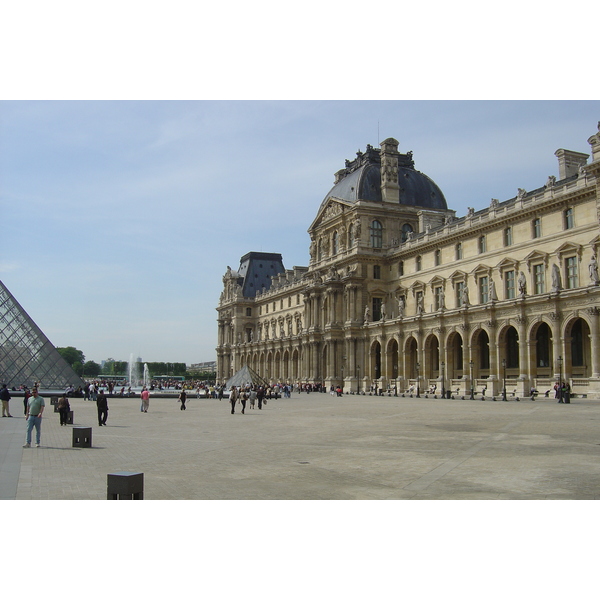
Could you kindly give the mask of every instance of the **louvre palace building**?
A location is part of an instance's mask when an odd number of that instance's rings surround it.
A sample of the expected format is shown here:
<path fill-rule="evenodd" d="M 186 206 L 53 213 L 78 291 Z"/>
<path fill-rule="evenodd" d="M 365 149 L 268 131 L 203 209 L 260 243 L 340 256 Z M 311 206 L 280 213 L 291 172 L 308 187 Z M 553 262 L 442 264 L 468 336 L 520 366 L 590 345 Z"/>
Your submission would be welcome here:
<path fill-rule="evenodd" d="M 598 131 L 587 140 L 591 153 L 557 149 L 558 171 L 532 191 L 515 187 L 516 197 L 492 200 L 487 206 L 458 217 L 432 179 L 415 169 L 412 152 L 402 153 L 395 138 L 384 139 L 380 148 L 368 146 L 334 175 L 334 184 L 323 200 L 310 227 L 310 265 L 286 270 L 281 254 L 250 252 L 241 258 L 238 270 L 227 267 L 218 308 L 217 378 L 224 381 L 246 365 L 270 383 L 321 383 L 328 387 L 340 385 L 347 394 L 375 389 L 400 393 L 412 389 L 461 394 L 511 395 L 527 396 L 532 386 L 542 394 L 560 380 L 570 383 L 572 394 L 600 397 L 600 352 L 599 335 L 600 281 L 596 259 L 600 242 L 600 122 Z"/>

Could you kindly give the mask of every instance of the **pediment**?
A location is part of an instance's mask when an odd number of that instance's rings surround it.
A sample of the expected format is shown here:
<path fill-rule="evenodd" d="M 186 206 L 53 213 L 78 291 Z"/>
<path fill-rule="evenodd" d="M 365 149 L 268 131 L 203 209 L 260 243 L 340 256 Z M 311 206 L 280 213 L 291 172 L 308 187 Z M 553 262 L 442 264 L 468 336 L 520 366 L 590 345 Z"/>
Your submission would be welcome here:
<path fill-rule="evenodd" d="M 508 269 L 510 268 L 517 269 L 519 263 L 520 262 L 516 260 L 511 258 L 505 258 L 496 265 L 496 268 L 500 270 Z"/>
<path fill-rule="evenodd" d="M 488 266 L 483 264 L 480 264 L 470 272 L 473 275 L 487 275 L 491 273 L 492 269 L 492 268 Z"/>
<path fill-rule="evenodd" d="M 524 262 L 530 263 L 536 261 L 542 261 L 545 263 L 547 263 L 549 257 L 549 253 L 541 252 L 536 250 L 533 251 L 524 258 Z"/>
<path fill-rule="evenodd" d="M 453 281 L 458 280 L 462 280 L 467 278 L 467 273 L 461 270 L 456 270 L 450 275 L 450 279 Z"/>
<path fill-rule="evenodd" d="M 349 209 L 352 203 L 333 197 L 329 197 L 321 206 L 314 220 L 309 228 L 309 232 L 319 228 L 338 217 L 343 216 Z"/>
<path fill-rule="evenodd" d="M 445 279 L 439 276 L 435 276 L 434 278 L 430 280 L 429 284 L 432 289 L 436 287 L 443 286 L 445 285 Z"/>

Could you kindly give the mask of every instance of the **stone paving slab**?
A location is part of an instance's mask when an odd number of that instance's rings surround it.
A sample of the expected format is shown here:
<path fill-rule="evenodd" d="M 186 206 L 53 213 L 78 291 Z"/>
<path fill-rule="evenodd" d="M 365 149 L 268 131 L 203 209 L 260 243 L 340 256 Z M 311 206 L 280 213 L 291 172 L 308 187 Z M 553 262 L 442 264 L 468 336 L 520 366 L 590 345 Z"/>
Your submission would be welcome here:
<path fill-rule="evenodd" d="M 22 414 L 0 420 L 0 499 L 105 500 L 107 474 L 116 471 L 143 471 L 145 500 L 205 499 L 270 500 L 391 499 L 402 500 L 449 499 L 597 499 L 600 495 L 600 400 L 576 399 L 569 405 L 558 405 L 553 398 L 504 402 L 344 395 L 340 398 L 313 392 L 270 401 L 262 411 L 256 409 L 231 415 L 228 401 L 192 398 L 183 412 L 174 398 L 151 398 L 149 413 L 141 413 L 139 399 L 109 398 L 108 427 L 98 427 L 95 403 L 73 398 L 74 426 L 92 426 L 92 448 L 72 448 L 72 426 L 59 426 L 59 416 L 48 403 L 42 425 L 42 448 L 23 449 L 26 425 Z"/>

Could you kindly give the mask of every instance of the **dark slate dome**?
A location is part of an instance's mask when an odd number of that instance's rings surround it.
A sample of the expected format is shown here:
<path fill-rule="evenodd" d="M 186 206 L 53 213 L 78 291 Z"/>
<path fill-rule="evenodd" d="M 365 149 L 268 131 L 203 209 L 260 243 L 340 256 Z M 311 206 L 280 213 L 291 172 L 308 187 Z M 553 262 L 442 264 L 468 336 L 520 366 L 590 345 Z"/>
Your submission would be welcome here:
<path fill-rule="evenodd" d="M 382 202 L 381 181 L 381 161 L 380 150 L 369 145 L 365 153 L 358 151 L 356 160 L 352 161 L 346 160 L 346 167 L 336 173 L 336 180 L 335 184 L 325 197 L 324 202 L 330 197 L 334 197 L 351 202 L 362 200 L 374 202 Z M 398 184 L 399 188 L 399 204 L 432 209 L 448 210 L 446 200 L 441 190 L 433 180 L 426 175 L 416 170 L 412 158 L 412 152 L 405 154 L 397 154 Z"/>

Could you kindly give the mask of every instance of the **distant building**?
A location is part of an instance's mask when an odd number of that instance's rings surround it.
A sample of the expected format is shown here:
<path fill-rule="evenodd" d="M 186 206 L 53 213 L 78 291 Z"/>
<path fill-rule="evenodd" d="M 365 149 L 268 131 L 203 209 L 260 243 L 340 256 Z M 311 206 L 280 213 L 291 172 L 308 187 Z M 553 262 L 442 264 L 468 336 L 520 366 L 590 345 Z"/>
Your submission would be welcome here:
<path fill-rule="evenodd" d="M 328 386 L 342 384 L 347 391 L 361 391 L 376 385 L 380 389 L 449 389 L 464 394 L 486 388 L 486 395 L 498 395 L 504 388 L 523 397 L 533 387 L 544 393 L 560 378 L 570 383 L 572 392 L 600 396 L 599 278 L 597 261 L 600 242 L 600 131 L 588 139 L 593 155 L 561 149 L 556 151 L 559 172 L 531 192 L 517 187 L 515 197 L 501 201 L 494 199 L 485 207 L 457 219 L 439 187 L 427 176 L 415 169 L 411 152 L 402 154 L 395 139 L 386 139 L 379 148 L 369 147 L 335 174 L 334 185 L 321 203 L 310 229 L 310 266 L 284 269 L 280 254 L 249 253 L 242 258 L 238 272 L 228 267 L 218 308 L 217 378 L 224 381 L 246 364 L 270 382 L 321 382 Z"/>
<path fill-rule="evenodd" d="M 214 374 L 216 373 L 216 361 L 207 361 L 209 362 L 204 362 L 188 365 L 188 372 L 195 374 L 209 373 Z"/>

